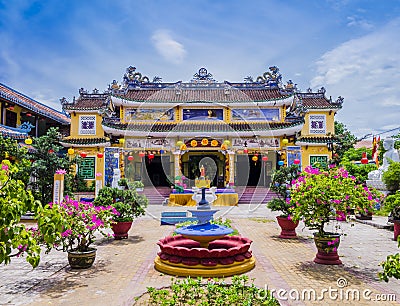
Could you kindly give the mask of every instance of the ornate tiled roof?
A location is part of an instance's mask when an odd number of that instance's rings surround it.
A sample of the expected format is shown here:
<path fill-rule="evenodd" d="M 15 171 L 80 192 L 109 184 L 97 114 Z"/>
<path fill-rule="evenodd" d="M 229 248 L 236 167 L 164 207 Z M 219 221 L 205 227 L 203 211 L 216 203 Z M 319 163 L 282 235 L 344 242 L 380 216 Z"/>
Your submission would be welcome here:
<path fill-rule="evenodd" d="M 89 137 L 83 138 L 79 138 L 65 137 L 59 142 L 65 147 L 73 147 L 71 146 L 78 147 L 93 146 L 97 146 L 101 147 L 110 146 L 110 139 L 105 137 L 95 138 L 87 138 Z"/>
<path fill-rule="evenodd" d="M 17 130 L 17 129 L 5 126 L 0 124 L 0 135 L 4 137 L 16 139 L 24 139 L 28 138 L 28 134 Z"/>
<path fill-rule="evenodd" d="M 69 103 L 64 97 L 60 100 L 62 104 L 63 109 L 68 112 L 75 111 L 90 111 L 102 109 L 107 103 L 107 99 L 109 95 L 108 93 L 99 93 L 96 89 L 90 94 L 82 89 L 79 90 L 80 96 L 75 101 L 75 97 L 72 103 Z"/>
<path fill-rule="evenodd" d="M 150 102 L 190 102 L 194 101 L 211 102 L 222 102 L 226 103 L 235 102 L 247 102 L 252 101 L 256 102 L 265 101 L 278 100 L 287 98 L 294 95 L 276 88 L 246 88 L 224 87 L 224 83 L 219 87 L 215 86 L 215 85 L 209 88 L 203 87 L 194 87 L 189 83 L 190 87 L 185 87 L 185 83 L 181 86 L 174 88 L 166 88 L 162 89 L 152 88 L 138 88 L 129 90 L 123 94 L 113 94 L 117 97 L 128 100 L 141 102 L 145 101 Z"/>
<path fill-rule="evenodd" d="M 301 145 L 316 145 L 327 144 L 329 141 L 333 143 L 334 142 L 338 139 L 337 138 L 333 136 L 328 136 L 316 137 L 309 136 L 305 137 L 301 137 L 297 138 L 296 143 L 296 144 Z"/>
<path fill-rule="evenodd" d="M 31 98 L 30 98 L 23 94 L 5 85 L 0 83 L 0 98 L 6 101 L 10 102 L 29 110 L 33 113 L 35 113 L 47 118 L 49 118 L 63 125 L 67 125 L 70 124 L 70 119 L 66 115 L 47 106 Z"/>
<path fill-rule="evenodd" d="M 296 97 L 301 101 L 303 106 L 308 109 L 338 109 L 342 108 L 343 98 L 339 97 L 336 101 L 331 101 L 333 100 L 325 98 L 325 93 L 324 89 L 318 92 L 296 93 Z"/>
<path fill-rule="evenodd" d="M 104 118 L 102 123 L 104 131 L 114 134 L 123 134 L 127 135 L 150 134 L 184 134 L 186 135 L 194 133 L 204 134 L 208 133 L 228 135 L 226 134 L 238 135 L 243 133 L 248 134 L 260 134 L 261 132 L 273 134 L 289 134 L 300 130 L 304 123 L 303 121 L 289 122 L 274 122 L 270 123 L 266 122 L 259 122 L 251 123 L 247 122 L 239 123 L 226 123 L 222 121 L 216 122 L 191 122 L 169 123 L 156 122 L 154 123 L 121 123 L 116 120 Z M 281 133 L 274 133 L 274 131 L 281 131 Z"/>

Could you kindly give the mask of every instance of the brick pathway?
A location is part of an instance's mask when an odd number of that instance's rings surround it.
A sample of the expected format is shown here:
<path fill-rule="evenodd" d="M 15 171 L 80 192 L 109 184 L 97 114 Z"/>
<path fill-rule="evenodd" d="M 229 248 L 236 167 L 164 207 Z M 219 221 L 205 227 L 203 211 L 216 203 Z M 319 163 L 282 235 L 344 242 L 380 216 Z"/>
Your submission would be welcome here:
<path fill-rule="evenodd" d="M 0 266 L 0 305 L 132 305 L 135 297 L 145 292 L 147 286 L 162 287 L 170 284 L 171 277 L 155 271 L 153 267 L 153 261 L 158 249 L 157 240 L 170 234 L 173 228 L 169 226 L 160 226 L 160 222 L 150 216 L 159 216 L 164 207 L 153 207 L 148 210 L 148 215 L 136 221 L 131 229 L 129 239 L 121 241 L 112 241 L 102 240 L 98 247 L 97 257 L 93 267 L 83 271 L 72 270 L 68 267 L 65 253 L 55 251 L 43 256 L 40 266 L 34 270 L 20 258 L 13 260 L 9 266 Z M 290 240 L 278 239 L 279 229 L 274 219 L 274 215 L 263 206 L 258 207 L 240 206 L 233 209 L 227 208 L 221 210 L 219 215 L 224 215 L 233 220 L 233 225 L 245 236 L 253 240 L 252 248 L 256 261 L 256 268 L 246 274 L 255 279 L 256 285 L 283 292 L 302 293 L 303 289 L 314 290 L 319 298 L 324 290 L 337 290 L 345 295 L 350 289 L 362 293 L 367 289 L 371 291 L 369 298 L 375 298 L 377 294 L 394 294 L 400 302 L 400 281 L 391 279 L 389 283 L 379 282 L 375 274 L 381 269 L 378 265 L 388 255 L 399 251 L 396 244 L 392 239 L 393 232 L 358 223 L 352 227 L 346 223 L 340 224 L 348 236 L 342 237 L 339 253 L 343 262 L 343 266 L 331 266 L 317 265 L 312 262 L 316 252 L 310 231 L 302 229 L 301 224 L 297 230 L 300 239 Z M 287 293 L 283 296 L 289 300 L 280 299 L 281 305 L 336 305 L 341 304 L 366 305 L 393 305 L 393 302 L 366 301 L 361 295 L 360 301 L 347 301 L 339 295 L 336 300 L 330 299 L 327 291 L 323 300 L 315 301 L 306 298 L 301 301 L 292 300 Z M 338 278 L 347 283 L 346 287 L 340 288 L 337 283 Z"/>

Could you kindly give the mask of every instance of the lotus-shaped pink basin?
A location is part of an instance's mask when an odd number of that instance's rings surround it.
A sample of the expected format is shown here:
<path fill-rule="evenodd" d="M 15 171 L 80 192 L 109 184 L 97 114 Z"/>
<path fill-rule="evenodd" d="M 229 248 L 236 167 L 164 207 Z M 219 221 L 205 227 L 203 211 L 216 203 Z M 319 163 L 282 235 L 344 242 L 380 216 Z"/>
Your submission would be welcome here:
<path fill-rule="evenodd" d="M 167 260 L 173 263 L 180 263 L 188 265 L 195 265 L 200 264 L 210 266 L 220 264 L 225 265 L 244 260 L 253 257 L 249 249 L 252 242 L 250 239 L 238 236 L 227 236 L 210 242 L 208 248 L 204 248 L 200 247 L 200 243 L 186 238 L 181 235 L 176 236 L 170 236 L 162 239 L 157 242 L 161 250 L 158 254 L 162 260 Z"/>

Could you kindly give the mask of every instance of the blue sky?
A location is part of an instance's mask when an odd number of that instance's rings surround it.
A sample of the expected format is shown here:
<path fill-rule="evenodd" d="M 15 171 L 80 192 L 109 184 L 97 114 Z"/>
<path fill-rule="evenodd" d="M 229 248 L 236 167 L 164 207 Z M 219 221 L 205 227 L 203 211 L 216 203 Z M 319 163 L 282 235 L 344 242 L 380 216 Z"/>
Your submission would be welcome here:
<path fill-rule="evenodd" d="M 107 1 L 42 0 L 38 1 L 0 1 L 0 82 L 56 109 L 61 109 L 59 99 L 64 96 L 69 100 L 78 95 L 79 88 L 105 90 L 114 78 L 120 82 L 127 66 L 136 66 L 138 71 L 150 77 L 159 76 L 166 82 L 189 81 L 200 67 L 206 67 L 217 81 L 242 81 L 247 76 L 257 77 L 273 65 L 279 66 L 284 82 L 290 79 L 303 91 L 310 87 L 315 90 L 323 86 L 327 89 L 326 94 L 334 99 L 341 95 L 345 98 L 343 108 L 338 114 L 336 119 L 342 122 L 356 135 L 374 134 L 400 126 L 400 1 L 341 0 L 231 1 L 182 0 L 170 1 L 131 0 Z"/>

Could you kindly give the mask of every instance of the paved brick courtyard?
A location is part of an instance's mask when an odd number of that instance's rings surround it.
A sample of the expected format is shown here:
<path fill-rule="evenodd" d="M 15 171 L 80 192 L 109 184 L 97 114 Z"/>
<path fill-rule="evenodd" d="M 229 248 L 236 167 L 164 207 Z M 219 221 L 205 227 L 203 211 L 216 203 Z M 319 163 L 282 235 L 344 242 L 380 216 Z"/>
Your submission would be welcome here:
<path fill-rule="evenodd" d="M 399 302 L 376 301 L 377 298 L 395 298 L 400 302 L 400 281 L 391 279 L 389 283 L 380 282 L 376 275 L 381 268 L 377 265 L 389 255 L 399 251 L 396 244 L 392 239 L 393 232 L 357 222 L 352 226 L 348 223 L 341 223 L 342 230 L 349 235 L 342 237 L 339 251 L 343 265 L 339 266 L 327 266 L 314 264 L 313 260 L 316 250 L 310 232 L 300 224 L 297 230 L 299 238 L 295 240 L 283 240 L 278 238 L 279 230 L 274 214 L 263 206 L 249 205 L 242 205 L 238 207 L 221 207 L 219 214 L 231 219 L 241 234 L 253 240 L 251 248 L 256 259 L 256 268 L 247 273 L 250 278 L 254 278 L 256 285 L 273 289 L 282 297 L 280 301 L 282 305 L 336 305 L 340 304 L 359 305 L 393 305 Z M 33 271 L 23 258 L 13 259 L 11 265 L 0 267 L 0 305 L 133 305 L 136 296 L 143 294 L 148 286 L 163 287 L 170 283 L 171 277 L 154 270 L 153 261 L 158 249 L 156 241 L 172 232 L 173 226 L 160 226 L 159 217 L 162 210 L 174 210 L 186 208 L 173 208 L 151 205 L 146 216 L 136 220 L 130 232 L 129 239 L 121 241 L 103 240 L 99 242 L 96 260 L 92 268 L 85 270 L 70 270 L 65 253 L 53 251 L 49 254 L 43 254 L 40 266 Z M 313 290 L 318 296 L 296 300 L 290 297 Z M 360 300 L 354 302 L 352 293 L 360 293 Z M 342 287 L 338 286 L 338 279 L 340 284 L 346 284 Z M 372 300 L 364 298 L 363 293 Z M 350 293 L 350 299 L 345 297 Z M 325 298 L 320 299 L 323 293 Z"/>

